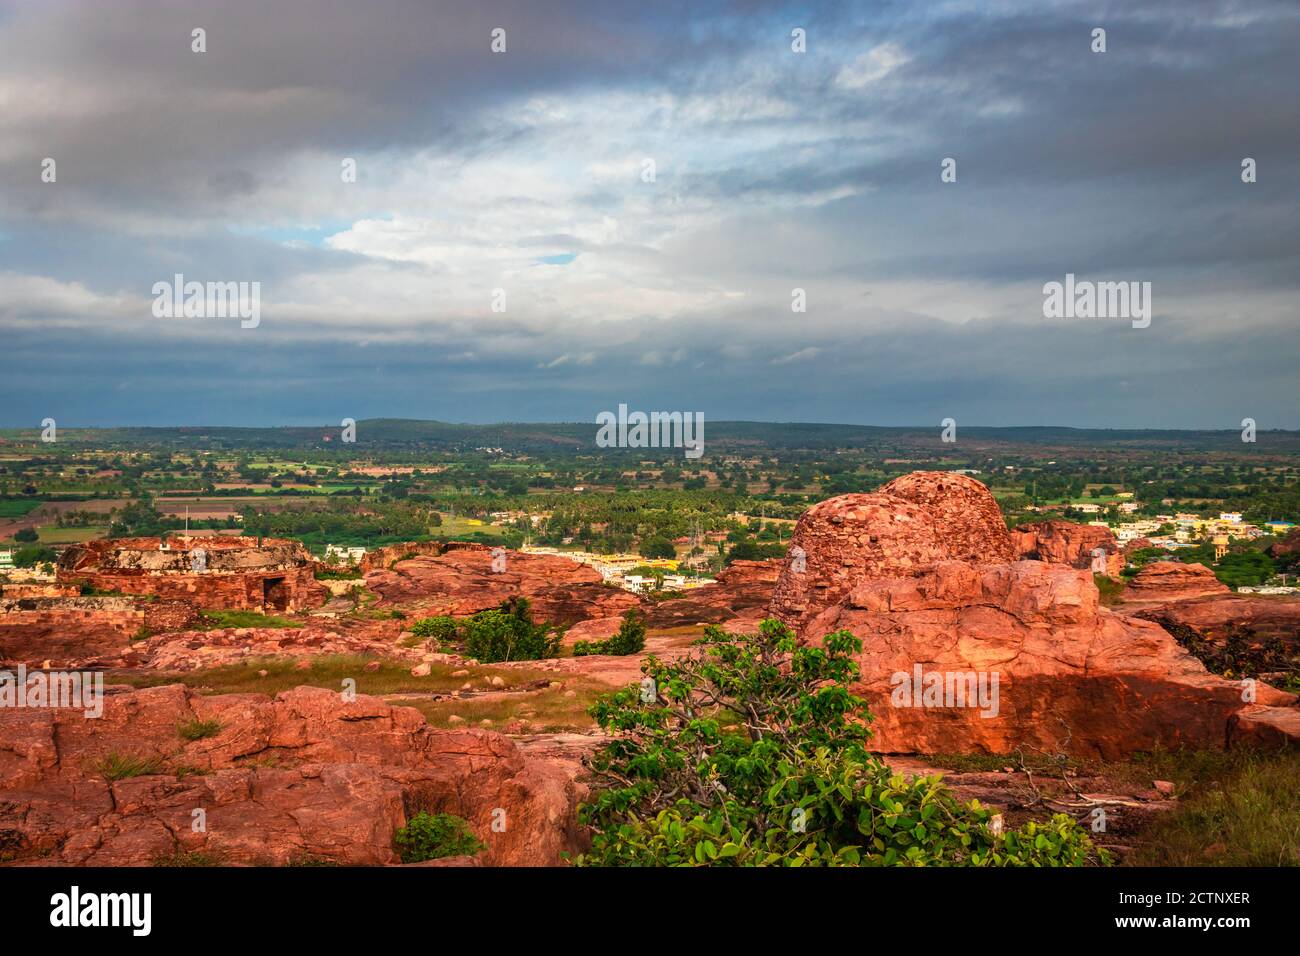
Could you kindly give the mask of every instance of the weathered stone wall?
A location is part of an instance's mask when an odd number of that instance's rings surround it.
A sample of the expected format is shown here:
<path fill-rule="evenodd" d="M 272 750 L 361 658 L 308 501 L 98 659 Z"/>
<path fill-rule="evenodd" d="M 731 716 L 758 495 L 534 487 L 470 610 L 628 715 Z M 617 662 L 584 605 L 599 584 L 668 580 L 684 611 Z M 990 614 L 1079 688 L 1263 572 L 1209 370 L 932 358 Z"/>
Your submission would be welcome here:
<path fill-rule="evenodd" d="M 64 552 L 56 571 L 60 584 L 89 585 L 98 589 L 188 602 L 200 608 L 275 611 L 295 611 L 322 604 L 327 594 L 314 578 L 312 558 L 300 542 L 266 538 L 259 544 L 249 538 L 173 536 L 164 544 L 157 538 L 109 539 L 71 547 Z"/>
<path fill-rule="evenodd" d="M 42 583 L 29 583 L 27 584 L 10 584 L 0 585 L 0 599 L 36 598 L 41 597 L 74 597 L 80 595 L 80 589 L 74 586 Z"/>
<path fill-rule="evenodd" d="M 0 658 L 7 662 L 39 663 L 48 660 L 59 661 L 98 655 L 119 649 L 129 643 L 145 624 L 145 611 L 137 601 L 122 597 L 38 597 L 0 600 Z"/>

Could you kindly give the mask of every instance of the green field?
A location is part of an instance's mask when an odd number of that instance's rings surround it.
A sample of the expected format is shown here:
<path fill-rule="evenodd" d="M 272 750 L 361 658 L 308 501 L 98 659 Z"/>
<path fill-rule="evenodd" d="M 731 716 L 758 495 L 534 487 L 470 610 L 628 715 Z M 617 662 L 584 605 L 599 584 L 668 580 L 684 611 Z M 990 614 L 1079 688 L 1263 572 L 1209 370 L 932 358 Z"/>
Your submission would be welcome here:
<path fill-rule="evenodd" d="M 2 499 L 0 503 L 0 518 L 17 518 L 22 517 L 41 506 L 44 502 L 40 500 L 26 499 Z"/>

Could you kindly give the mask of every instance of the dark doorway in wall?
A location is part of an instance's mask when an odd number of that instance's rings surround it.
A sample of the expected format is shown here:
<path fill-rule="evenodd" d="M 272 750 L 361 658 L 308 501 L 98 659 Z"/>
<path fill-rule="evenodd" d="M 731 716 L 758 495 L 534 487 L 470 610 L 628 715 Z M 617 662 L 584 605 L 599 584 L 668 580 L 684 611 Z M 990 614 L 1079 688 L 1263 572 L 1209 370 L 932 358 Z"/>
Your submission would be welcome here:
<path fill-rule="evenodd" d="M 264 608 L 267 612 L 274 611 L 288 611 L 290 603 L 289 591 L 283 577 L 267 578 L 263 580 L 263 589 L 264 593 L 263 600 Z"/>

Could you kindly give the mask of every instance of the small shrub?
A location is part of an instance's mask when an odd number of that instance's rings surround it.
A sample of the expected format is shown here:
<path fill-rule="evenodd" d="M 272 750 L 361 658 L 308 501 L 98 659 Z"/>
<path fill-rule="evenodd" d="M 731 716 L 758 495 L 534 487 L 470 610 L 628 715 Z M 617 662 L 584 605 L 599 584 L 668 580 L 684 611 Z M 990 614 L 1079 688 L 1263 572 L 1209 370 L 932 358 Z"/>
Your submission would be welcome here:
<path fill-rule="evenodd" d="M 221 723 L 216 720 L 203 721 L 196 718 L 178 725 L 178 734 L 187 741 L 195 741 L 216 735 L 221 730 Z"/>
<path fill-rule="evenodd" d="M 395 833 L 395 842 L 402 862 L 413 863 L 453 856 L 473 855 L 485 848 L 473 833 L 464 819 L 448 813 L 430 814 L 421 811 Z"/>
<path fill-rule="evenodd" d="M 608 639 L 594 642 L 578 641 L 574 647 L 574 656 L 583 656 L 600 654 L 623 656 L 638 653 L 645 648 L 646 625 L 642 614 L 636 609 L 631 609 L 624 616 L 618 632 Z"/>

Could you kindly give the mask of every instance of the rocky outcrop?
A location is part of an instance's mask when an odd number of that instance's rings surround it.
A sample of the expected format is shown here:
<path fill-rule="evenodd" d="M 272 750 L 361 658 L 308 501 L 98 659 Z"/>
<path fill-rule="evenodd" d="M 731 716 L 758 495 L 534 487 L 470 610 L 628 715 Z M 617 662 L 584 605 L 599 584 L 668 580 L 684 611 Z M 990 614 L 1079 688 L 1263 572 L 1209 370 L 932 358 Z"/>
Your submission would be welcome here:
<path fill-rule="evenodd" d="M 1034 561 L 984 565 L 950 560 L 920 575 L 862 578 L 841 603 L 818 614 L 803 631 L 803 640 L 816 643 L 829 632 L 846 628 L 863 640 L 860 692 L 875 713 L 875 745 L 885 752 L 1011 752 L 1023 746 L 1112 759 L 1158 747 L 1223 746 L 1231 719 L 1247 706 L 1240 683 L 1212 676 L 1161 627 L 1102 609 L 1090 572 Z M 1294 696 L 1260 686 L 1256 703 L 1285 709 L 1294 706 Z M 946 693 L 924 696 L 937 680 Z M 984 697 L 956 696 L 959 691 L 983 690 Z"/>
<path fill-rule="evenodd" d="M 943 561 L 955 559 L 983 562 L 1009 561 L 1014 556 L 1012 542 L 995 500 L 985 486 L 968 477 L 944 472 L 918 472 L 893 480 L 874 493 L 841 495 L 816 504 L 798 519 L 785 565 L 775 587 L 771 610 L 788 623 L 801 624 L 842 600 L 857 583 L 869 578 L 926 573 Z"/>
<path fill-rule="evenodd" d="M 1126 565 L 1122 550 L 1109 528 L 1057 520 L 1026 523 L 1012 530 L 1011 535 L 1016 556 L 1022 559 L 1035 559 L 1117 577 Z M 1103 553 L 1099 556 L 1093 555 L 1098 549 Z"/>
<path fill-rule="evenodd" d="M 1281 596 L 1254 596 L 1242 594 L 1224 594 L 1176 600 L 1156 606 L 1144 605 L 1133 613 L 1136 617 L 1159 624 L 1204 662 L 1211 671 L 1254 674 L 1266 680 L 1280 680 L 1300 672 L 1300 599 Z"/>
<path fill-rule="evenodd" d="M 483 731 L 434 731 L 417 711 L 361 696 L 349 702 L 333 691 L 302 687 L 271 698 L 248 694 L 201 697 L 179 685 L 107 695 L 102 719 L 86 720 L 78 710 L 0 709 L 0 849 L 10 861 L 38 865 L 147 865 L 193 853 L 222 863 L 277 864 L 314 861 L 367 865 L 394 863 L 393 833 L 419 810 L 463 816 L 486 847 L 475 862 L 490 865 L 556 865 L 564 851 L 580 847 L 572 816 L 580 792 L 568 770 L 544 760 L 527 759 L 505 736 Z M 198 721 L 217 729 L 210 735 L 191 741 L 179 732 Z"/>
<path fill-rule="evenodd" d="M 1201 639 L 1211 642 L 1220 642 L 1246 632 L 1261 640 L 1280 640 L 1293 651 L 1300 650 L 1300 600 L 1292 597 L 1255 596 L 1229 593 L 1174 602 L 1166 606 L 1143 609 L 1136 615 L 1168 627 L 1192 629 Z"/>
<path fill-rule="evenodd" d="M 735 560 L 718 574 L 714 583 L 690 589 L 680 597 L 654 603 L 647 608 L 647 621 L 651 627 L 664 628 L 695 624 L 724 623 L 755 609 L 766 609 L 771 602 L 776 583 L 785 562 L 780 559 L 762 560 Z"/>
<path fill-rule="evenodd" d="M 1136 551 L 1147 548 L 1152 547 L 1151 541 L 1145 537 L 1141 537 L 1130 540 L 1122 548 L 1122 553 L 1126 559 L 1130 558 Z"/>
<path fill-rule="evenodd" d="M 368 589 L 380 595 L 382 604 L 409 606 L 424 614 L 465 616 L 500 606 L 507 599 L 523 596 L 531 601 L 534 620 L 566 625 L 593 618 L 615 616 L 642 603 L 630 592 L 603 583 L 600 571 L 566 558 L 504 550 L 503 559 L 493 557 L 494 550 L 481 545 L 467 545 L 449 549 L 438 555 L 422 555 L 397 562 L 389 569 L 371 570 L 364 579 Z"/>
<path fill-rule="evenodd" d="M 1288 561 L 1300 553 L 1300 527 L 1292 529 L 1280 540 L 1272 544 L 1269 548 L 1270 556 L 1279 561 Z"/>
<path fill-rule="evenodd" d="M 131 643 L 126 649 L 87 661 L 90 665 L 181 672 L 231 665 L 259 658 L 291 657 L 296 659 L 325 655 L 373 656 L 415 662 L 421 660 L 425 652 L 423 647 L 405 647 L 398 643 L 404 625 L 400 620 L 313 622 L 302 628 L 220 628 L 198 631 L 182 631 L 162 634 Z"/>
<path fill-rule="evenodd" d="M 1153 601 L 1174 601 L 1209 595 L 1230 593 L 1230 589 L 1218 580 L 1212 570 L 1200 564 L 1186 564 L 1174 562 L 1154 562 L 1142 568 L 1129 583 L 1124 593 L 1125 603 Z"/>

